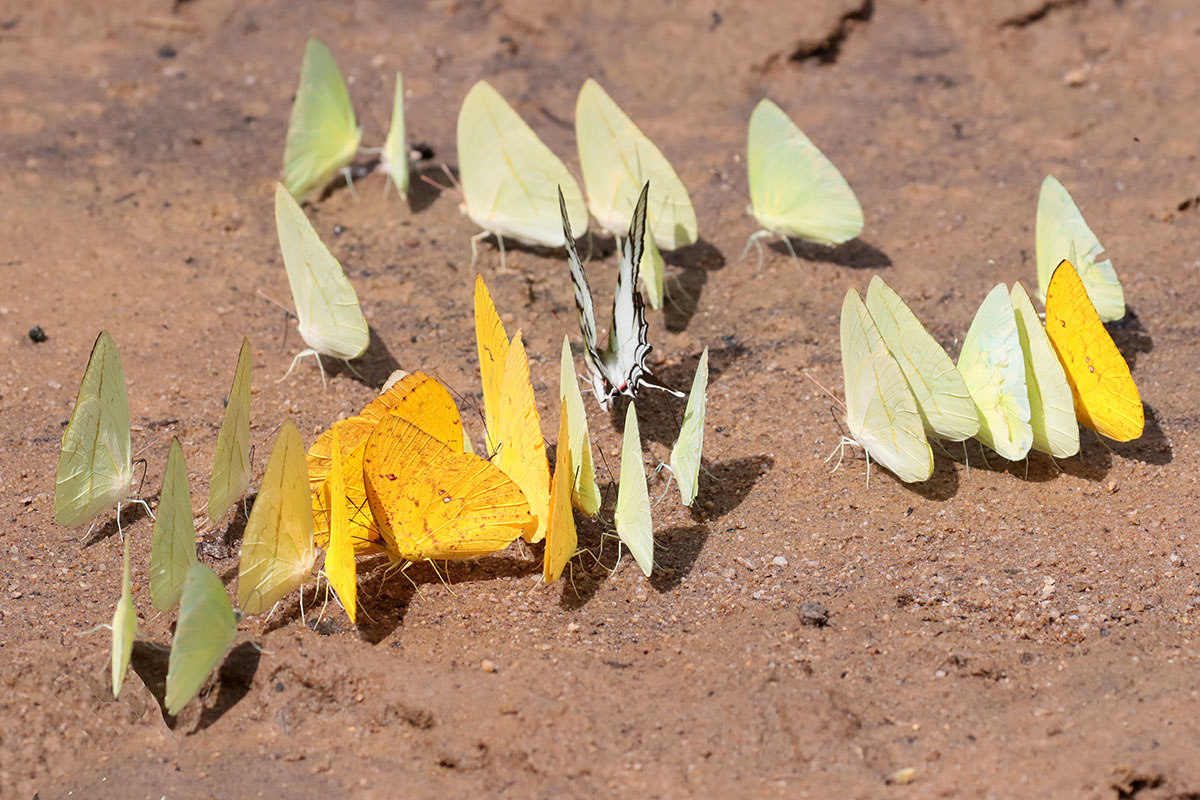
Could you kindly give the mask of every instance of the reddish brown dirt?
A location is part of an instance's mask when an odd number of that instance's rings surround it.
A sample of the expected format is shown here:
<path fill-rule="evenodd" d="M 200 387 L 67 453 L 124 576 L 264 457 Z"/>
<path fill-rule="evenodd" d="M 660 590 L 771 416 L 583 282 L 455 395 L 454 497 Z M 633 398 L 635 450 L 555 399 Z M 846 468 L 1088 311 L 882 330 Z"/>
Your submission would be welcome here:
<path fill-rule="evenodd" d="M 647 796 L 1188 798 L 1200 794 L 1197 489 L 1197 370 L 1200 10 L 1192 0 L 1057 2 L 698 3 L 608 2 L 249 3 L 9 3 L 0 20 L 0 333 L 10 352 L 0 369 L 0 793 L 5 797 Z M 404 70 L 410 136 L 454 164 L 454 120 L 463 94 L 481 76 L 491 80 L 574 170 L 573 98 L 585 77 L 596 76 L 672 160 L 694 197 L 705 242 L 670 258 L 678 307 L 650 317 L 658 375 L 685 388 L 703 346 L 713 350 L 705 479 L 693 513 L 668 496 L 655 510 L 659 570 L 647 581 L 626 557 L 613 576 L 581 555 L 573 583 L 542 587 L 537 548 L 451 566 L 446 587 L 427 566 L 385 581 L 379 569 L 363 577 L 363 623 L 356 631 L 334 605 L 314 631 L 318 592 L 306 591 L 306 627 L 295 598 L 269 620 L 251 619 L 208 693 L 171 721 L 159 709 L 171 618 L 153 615 L 146 587 L 150 521 L 128 512 L 141 638 L 126 688 L 115 702 L 107 686 L 108 622 L 117 596 L 121 549 L 110 511 L 90 538 L 53 524 L 53 479 L 59 438 L 95 333 L 106 327 L 121 345 L 138 450 L 148 463 L 144 495 L 155 496 L 171 434 L 182 440 L 199 509 L 238 343 L 247 334 L 255 345 L 253 428 L 261 471 L 271 430 L 289 416 L 310 442 L 329 422 L 362 406 L 394 366 L 431 371 L 461 394 L 472 435 L 480 436 L 467 222 L 454 199 L 417 184 L 411 210 L 372 175 L 311 205 L 309 213 L 356 286 L 377 339 L 355 374 L 337 369 L 325 391 L 311 362 L 276 384 L 300 344 L 293 326 L 257 293 L 289 297 L 272 222 L 272 194 L 301 53 L 309 34 L 328 42 L 349 81 L 368 146 L 383 142 L 395 69 Z M 1149 425 L 1140 441 L 1109 446 L 1087 433 L 1082 455 L 1055 465 L 1039 454 L 1013 465 L 940 454 L 933 480 L 911 488 L 853 458 L 835 473 L 822 460 L 840 437 L 827 402 L 803 373 L 839 388 L 838 308 L 845 289 L 883 274 L 953 352 L 986 291 L 999 281 L 1034 281 L 1032 228 L 1038 185 L 1048 171 L 1070 187 L 1121 273 L 1132 312 L 1113 332 L 1143 393 Z M 736 259 L 754 224 L 745 216 L 744 129 L 752 106 L 771 95 L 842 168 L 867 209 L 864 237 L 839 249 Z M 559 341 L 574 328 L 570 283 L 561 253 L 510 250 L 506 273 L 488 244 L 480 265 L 510 329 L 524 330 L 547 435 L 554 435 Z M 655 395 L 639 403 L 649 467 L 666 458 L 683 405 Z M 202 532 L 201 556 L 232 581 L 240 522 Z M 614 420 L 589 402 L 594 434 L 610 468 L 620 444 Z M 609 291 L 613 258 L 591 264 L 595 288 Z M 804 602 L 829 610 L 825 628 L 805 623 Z M 583 524 L 584 543 L 597 548 L 603 523 Z M 916 770 L 911 785 L 888 783 L 904 767 Z M 35 345 L 26 334 L 36 324 L 50 339 Z"/>

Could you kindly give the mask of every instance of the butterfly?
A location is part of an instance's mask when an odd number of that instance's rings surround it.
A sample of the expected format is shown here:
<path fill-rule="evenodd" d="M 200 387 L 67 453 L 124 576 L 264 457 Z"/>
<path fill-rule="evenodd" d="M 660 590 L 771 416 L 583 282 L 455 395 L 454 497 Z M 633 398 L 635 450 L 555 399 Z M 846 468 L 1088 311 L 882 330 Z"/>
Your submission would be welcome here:
<path fill-rule="evenodd" d="M 316 545 L 329 547 L 330 509 L 326 484 L 334 459 L 341 460 L 347 508 L 350 520 L 350 535 L 356 553 L 382 552 L 384 548 L 382 538 L 368 504 L 363 474 L 363 458 L 367 439 L 381 420 L 390 415 L 400 415 L 452 449 L 463 451 L 465 444 L 460 415 L 449 392 L 436 380 L 419 371 L 403 376 L 365 407 L 358 415 L 337 421 L 314 442 L 307 455 L 308 471 Z M 333 438 L 335 431 L 339 439 L 338 448 L 333 448 Z"/>
<path fill-rule="evenodd" d="M 1010 293 L 1025 363 L 1025 371 L 1031 417 L 1030 421 L 1033 437 L 1032 449 L 1062 458 L 1073 456 L 1079 451 L 1079 431 L 1071 388 L 1045 329 L 1026 291 L 1020 282 L 1015 282 Z"/>
<path fill-rule="evenodd" d="M 176 716 L 188 702 L 196 696 L 215 667 L 222 660 L 236 636 L 241 613 L 235 611 L 219 577 L 206 565 L 196 562 L 188 570 L 182 590 L 179 613 L 169 658 L 166 681 L 165 706 L 169 715 Z"/>
<path fill-rule="evenodd" d="M 78 392 L 75 406 L 63 435 L 57 469 L 55 493 L 55 519 L 58 524 L 73 527 L 89 521 L 105 508 L 115 503 L 119 503 L 132 493 L 133 472 L 131 454 L 128 400 L 122 365 L 115 341 L 106 331 L 101 331 L 94 343 Z"/>
<path fill-rule="evenodd" d="M 276 602 L 300 586 L 311 572 L 315 559 L 313 517 L 308 493 L 303 442 L 294 424 L 289 420 L 283 423 L 276 437 L 263 479 L 244 530 L 238 575 L 238 604 L 245 613 L 260 614 L 270 610 Z"/>
<path fill-rule="evenodd" d="M 361 135 L 342 76 L 328 48 L 316 38 L 310 38 L 307 43 L 301 69 L 300 82 L 296 92 L 288 127 L 284 153 L 284 184 L 295 199 L 302 202 L 319 189 L 352 160 L 357 152 Z"/>
<path fill-rule="evenodd" d="M 1039 299 L 1045 303 L 1050 278 L 1060 262 L 1066 259 L 1076 266 L 1087 292 L 1102 322 L 1117 321 L 1125 316 L 1125 302 L 1123 289 L 1110 260 L 1095 261 L 1104 249 L 1084 219 L 1078 207 L 1065 187 L 1051 174 L 1044 179 L 1039 195 L 1036 223 L 1036 244 Z"/>
<path fill-rule="evenodd" d="M 150 592 L 153 605 L 158 611 L 169 611 L 178 603 L 187 571 L 197 559 L 195 533 L 186 464 L 179 440 L 173 437 L 171 441 L 152 536 L 150 564 Z"/>
<path fill-rule="evenodd" d="M 215 449 L 209 489 L 208 514 L 211 521 L 217 521 L 235 501 L 245 494 L 250 484 L 250 465 L 249 454 L 251 378 L 252 369 L 250 344 L 247 338 L 243 339 Z"/>
<path fill-rule="evenodd" d="M 697 494 L 703 442 L 706 405 L 706 392 L 708 380 L 708 347 L 702 352 L 688 397 L 683 423 L 670 455 L 670 469 L 678 483 L 683 504 L 691 507 Z"/>
<path fill-rule="evenodd" d="M 763 228 L 748 239 L 742 258 L 752 244 L 758 248 L 760 267 L 764 256 L 760 239 L 774 234 L 781 236 L 789 251 L 796 256 L 788 237 L 796 237 L 827 245 L 838 245 L 857 237 L 864 225 L 862 209 L 856 196 L 843 176 L 826 156 L 805 136 L 780 107 L 768 99 L 762 99 L 752 112 L 749 124 L 747 155 L 748 178 L 751 203 L 748 211 Z"/>
<path fill-rule="evenodd" d="M 343 477 L 342 458 L 332 458 L 330 464 L 329 474 L 324 487 L 328 494 L 329 524 L 328 544 L 324 565 L 324 572 L 330 585 L 336 593 L 351 622 L 356 622 L 356 602 L 357 582 L 355 557 L 350 525 L 351 516 L 346 497 L 346 485 Z M 331 428 L 331 451 L 341 453 L 338 429 Z"/>
<path fill-rule="evenodd" d="M 651 510 L 642 453 L 640 435 L 634 402 L 630 401 L 627 408 L 621 456 L 620 479 L 614 517 L 615 528 L 620 539 L 629 549 L 645 576 L 650 577 L 653 567 L 653 552 L 654 546 Z"/>
<path fill-rule="evenodd" d="M 564 411 L 568 424 L 568 435 L 566 439 L 560 437 L 558 447 L 568 446 L 570 450 L 570 462 L 574 475 L 572 498 L 574 506 L 590 517 L 598 513 L 601 503 L 600 493 L 595 476 L 592 448 L 585 410 L 568 338 L 564 334 L 560 371 L 560 402 L 564 404 Z"/>
<path fill-rule="evenodd" d="M 644 387 L 655 388 L 679 397 L 683 394 L 653 381 L 645 361 L 652 348 L 647 339 L 648 325 L 645 320 L 644 303 L 637 284 L 645 231 L 647 195 L 650 187 L 647 183 L 642 189 L 634 211 L 627 238 L 622 245 L 622 258 L 619 270 L 606 348 L 602 353 L 598 348 L 593 297 L 574 240 L 570 233 L 567 210 L 560 191 L 560 204 L 569 265 L 580 326 L 585 348 L 584 356 L 591 374 L 593 392 L 601 407 L 607 409 L 613 396 L 619 392 L 633 398 Z"/>
<path fill-rule="evenodd" d="M 1033 435 L 1025 366 L 1025 358 L 1009 293 L 1002 283 L 991 290 L 976 313 L 964 340 L 957 367 L 977 408 L 980 424 L 976 438 L 1006 459 L 1012 461 L 1024 459 L 1032 445 Z"/>
<path fill-rule="evenodd" d="M 1119 442 L 1137 439 L 1144 431 L 1144 413 L 1140 395 L 1128 367 L 1091 302 L 1084 283 L 1070 261 L 1063 261 L 1055 270 L 1048 287 L 1046 297 L 1046 332 L 1063 367 L 1074 397 L 1075 412 L 1081 424 Z"/>
<path fill-rule="evenodd" d="M 952 441 L 962 441 L 975 435 L 979 428 L 979 419 L 973 402 L 961 375 L 946 352 L 928 332 L 904 301 L 879 276 L 871 278 L 866 297 L 866 306 L 886 346 L 904 374 L 916 402 L 927 434 Z"/>
<path fill-rule="evenodd" d="M 341 266 L 325 246 L 300 207 L 283 186 L 277 183 L 275 198 L 276 225 L 282 253 L 299 321 L 299 333 L 309 348 L 296 355 L 284 378 L 290 373 L 300 359 L 313 354 L 321 368 L 323 383 L 326 376 L 319 360 L 322 355 L 348 360 L 361 357 L 369 345 L 369 331 L 354 289 L 346 277 Z"/>
<path fill-rule="evenodd" d="M 663 259 L 658 248 L 672 250 L 695 243 L 698 237 L 696 216 L 687 190 L 665 157 L 594 79 L 589 78 L 581 88 L 576 105 L 575 129 L 589 209 L 603 228 L 618 237 L 624 235 L 632 218 L 636 194 L 647 181 L 655 187 L 655 195 L 648 204 L 647 223 L 653 234 L 647 238 L 641 268 L 643 281 L 651 307 L 656 309 L 662 306 Z"/>
<path fill-rule="evenodd" d="M 111 674 L 114 699 L 119 695 L 131 658 L 133 644 L 137 628 L 136 612 L 132 599 L 130 568 L 130 545 L 131 537 L 125 535 L 121 589 L 121 594 L 114 613 L 111 626 L 112 634 Z"/>
<path fill-rule="evenodd" d="M 392 559 L 408 561 L 468 558 L 502 550 L 534 522 L 521 488 L 494 464 L 446 444 L 400 416 L 390 415 L 381 420 L 368 437 L 362 461 L 368 504 Z"/>
<path fill-rule="evenodd" d="M 402 74 L 398 71 L 396 75 L 393 110 L 390 128 L 381 155 L 381 167 L 395 185 L 402 198 L 406 200 L 410 182 L 409 152 L 406 137 L 403 98 L 403 85 Z"/>
<path fill-rule="evenodd" d="M 567 402 L 564 398 L 560 403 L 560 420 L 554 473 L 549 505 L 549 519 L 546 531 L 543 570 L 543 580 L 547 585 L 558 580 L 566 564 L 575 553 L 578 541 L 572 506 L 573 487 L 575 483 L 575 472 L 572 460 L 572 449 L 569 444 L 570 437 Z"/>
<path fill-rule="evenodd" d="M 530 379 L 528 362 L 520 331 L 509 341 L 481 275 L 476 277 L 475 295 L 476 333 L 483 389 L 488 452 L 492 454 L 492 462 L 521 487 L 534 520 L 523 536 L 529 542 L 542 541 L 549 521 L 551 476 L 533 390 Z"/>
<path fill-rule="evenodd" d="M 559 247 L 564 243 L 554 211 L 554 186 L 566 194 L 565 207 L 569 209 L 570 231 L 586 232 L 588 222 L 588 211 L 578 186 L 563 164 L 494 88 L 481 79 L 468 93 L 460 110 L 457 126 L 457 142 L 461 185 L 464 198 L 462 211 L 484 231 L 471 239 L 473 266 L 477 260 L 477 242 L 491 233 L 497 237 L 503 261 L 503 236 L 528 245 Z"/>
<path fill-rule="evenodd" d="M 872 317 L 857 291 L 852 287 L 847 290 L 841 309 L 840 336 L 846 399 L 846 422 L 852 437 L 844 442 L 862 446 L 867 454 L 869 464 L 871 457 L 885 466 L 904 482 L 926 481 L 933 472 L 933 459 L 917 404 L 901 369 L 889 351 Z"/>

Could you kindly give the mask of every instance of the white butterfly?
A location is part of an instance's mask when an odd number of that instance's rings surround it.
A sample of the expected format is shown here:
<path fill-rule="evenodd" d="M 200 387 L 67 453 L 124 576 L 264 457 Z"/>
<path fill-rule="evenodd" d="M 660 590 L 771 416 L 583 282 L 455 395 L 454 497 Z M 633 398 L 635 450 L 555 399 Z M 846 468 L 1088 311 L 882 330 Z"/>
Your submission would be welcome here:
<path fill-rule="evenodd" d="M 649 387 L 665 391 L 681 398 L 684 394 L 652 381 L 645 360 L 652 347 L 647 341 L 648 324 L 645 319 L 644 302 L 638 286 L 639 265 L 642 257 L 646 219 L 646 206 L 649 182 L 643 186 L 632 217 L 628 236 L 622 245 L 622 256 L 614 299 L 612 318 L 605 350 L 599 351 L 592 294 L 572 234 L 566 206 L 561 190 L 559 194 L 566 246 L 580 325 L 585 345 L 585 360 L 591 373 L 593 392 L 602 408 L 607 409 L 614 394 L 621 393 L 633 398 L 642 387 Z"/>

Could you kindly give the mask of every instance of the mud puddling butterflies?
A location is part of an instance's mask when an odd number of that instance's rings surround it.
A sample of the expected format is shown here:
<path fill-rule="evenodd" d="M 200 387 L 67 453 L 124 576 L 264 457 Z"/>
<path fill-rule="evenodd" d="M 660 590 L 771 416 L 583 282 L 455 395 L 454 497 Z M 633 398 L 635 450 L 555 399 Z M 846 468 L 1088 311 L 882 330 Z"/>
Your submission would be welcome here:
<path fill-rule="evenodd" d="M 764 98 L 752 112 L 748 130 L 747 163 L 751 204 L 748 211 L 763 228 L 748 239 L 743 257 L 751 245 L 758 247 L 760 266 L 762 258 L 761 239 L 773 234 L 781 236 L 789 251 L 796 256 L 788 237 L 795 237 L 827 245 L 838 245 L 857 237 L 864 225 L 862 208 L 855 194 L 843 176 L 827 157 L 812 143 L 779 106 Z"/>
<path fill-rule="evenodd" d="M 1046 302 L 1049 283 L 1053 274 L 1061 261 L 1069 260 L 1075 268 L 1102 322 L 1121 320 L 1126 313 L 1123 288 L 1110 260 L 1096 261 L 1105 250 L 1084 219 L 1081 212 L 1068 191 L 1054 176 L 1049 175 L 1044 179 L 1039 195 L 1036 222 L 1036 252 L 1039 300 Z"/>
<path fill-rule="evenodd" d="M 647 339 L 648 325 L 645 319 L 644 302 L 637 286 L 646 225 L 646 207 L 649 183 L 643 187 L 635 207 L 627 238 L 622 245 L 622 259 L 620 264 L 607 343 L 603 351 L 599 350 L 593 298 L 571 231 L 567 208 L 560 189 L 560 203 L 563 228 L 579 321 L 585 349 L 585 361 L 589 367 L 594 395 L 602 408 L 607 409 L 614 395 L 620 393 L 634 398 L 642 388 L 655 388 L 683 398 L 681 393 L 653 381 L 645 361 L 652 348 Z"/>
<path fill-rule="evenodd" d="M 314 38 L 308 40 L 301 68 L 300 82 L 296 92 L 288 128 L 284 154 L 284 183 L 295 200 L 302 202 L 319 189 L 352 160 L 357 152 L 361 135 L 343 78 L 329 50 L 322 42 Z"/>

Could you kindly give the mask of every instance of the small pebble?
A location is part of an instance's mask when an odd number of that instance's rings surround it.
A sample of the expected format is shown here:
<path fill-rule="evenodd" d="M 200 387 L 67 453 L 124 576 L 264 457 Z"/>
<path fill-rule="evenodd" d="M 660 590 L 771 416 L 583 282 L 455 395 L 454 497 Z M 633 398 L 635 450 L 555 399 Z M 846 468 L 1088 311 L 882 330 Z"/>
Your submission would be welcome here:
<path fill-rule="evenodd" d="M 35 343 L 41 343 L 47 341 L 48 336 L 40 326 L 35 326 L 28 331 L 28 335 L 31 341 Z"/>
<path fill-rule="evenodd" d="M 772 559 L 772 564 L 778 567 L 788 567 L 788 562 L 786 558 L 782 556 L 777 556 Z"/>
<path fill-rule="evenodd" d="M 798 611 L 801 624 L 816 627 L 824 627 L 828 624 L 829 618 L 829 612 L 827 608 L 820 603 L 812 600 L 806 600 L 800 604 Z"/>
<path fill-rule="evenodd" d="M 891 785 L 908 785 L 913 781 L 916 775 L 916 769 L 911 767 L 898 770 L 888 777 L 887 783 Z"/>
<path fill-rule="evenodd" d="M 481 661 L 481 670 L 487 673 L 497 673 L 498 668 L 495 662 L 489 659 L 485 659 Z"/>

